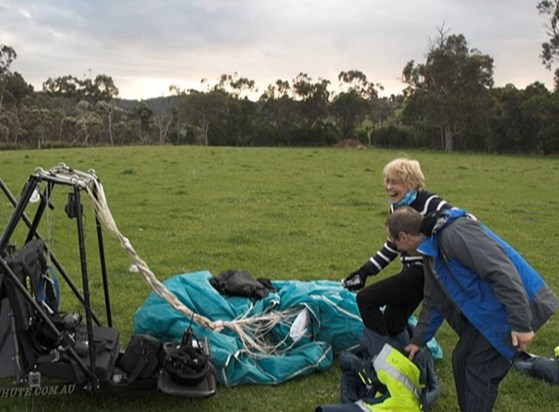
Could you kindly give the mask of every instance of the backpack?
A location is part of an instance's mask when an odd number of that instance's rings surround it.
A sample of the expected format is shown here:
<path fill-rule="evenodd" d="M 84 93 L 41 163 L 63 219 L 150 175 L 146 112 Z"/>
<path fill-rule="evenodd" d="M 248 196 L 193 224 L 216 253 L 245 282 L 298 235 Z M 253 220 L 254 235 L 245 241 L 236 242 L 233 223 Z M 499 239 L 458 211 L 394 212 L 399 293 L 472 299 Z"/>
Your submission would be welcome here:
<path fill-rule="evenodd" d="M 19 249 L 15 250 L 6 257 L 6 261 L 14 273 L 19 279 L 22 285 L 26 285 L 40 307 L 49 315 L 55 315 L 58 311 L 60 292 L 58 280 L 56 274 L 52 268 L 48 266 L 45 254 L 47 251 L 44 242 L 40 239 L 36 238 L 28 242 Z"/>
<path fill-rule="evenodd" d="M 137 379 L 147 379 L 157 377 L 162 364 L 163 354 L 163 345 L 161 341 L 155 337 L 149 334 L 136 334 L 132 336 L 126 349 L 119 361 L 118 366 L 127 374 L 126 379 L 129 383 Z"/>
<path fill-rule="evenodd" d="M 65 315 L 58 312 L 60 297 L 60 290 L 57 276 L 53 269 L 48 266 L 46 254 L 47 250 L 43 240 L 36 238 L 31 240 L 17 250 L 13 245 L 2 252 L 8 265 L 17 278 L 18 282 L 36 303 L 41 311 L 57 326 Z M 24 322 L 24 328 L 31 336 L 31 340 L 35 349 L 39 351 L 43 351 L 56 346 L 59 338 L 49 327 L 42 317 L 36 316 L 36 308 L 28 301 L 24 299 L 21 293 L 16 297 L 23 313 L 21 321 Z M 3 282 L 13 282 L 7 276 L 7 274 L 3 274 Z M 17 290 L 15 283 L 13 290 Z M 1 293 L 9 293 L 6 291 Z"/>

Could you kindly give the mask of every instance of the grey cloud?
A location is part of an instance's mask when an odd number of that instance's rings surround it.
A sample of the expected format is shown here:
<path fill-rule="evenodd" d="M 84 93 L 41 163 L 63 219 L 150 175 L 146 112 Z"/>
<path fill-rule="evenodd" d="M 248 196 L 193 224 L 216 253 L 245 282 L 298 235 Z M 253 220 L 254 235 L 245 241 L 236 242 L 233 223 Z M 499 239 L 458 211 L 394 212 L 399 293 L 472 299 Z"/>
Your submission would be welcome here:
<path fill-rule="evenodd" d="M 471 46 L 495 58 L 496 84 L 515 81 L 514 65 L 521 68 L 523 82 L 531 72 L 534 79 L 550 82 L 552 76 L 545 72 L 538 60 L 539 46 L 545 37 L 544 24 L 533 4 L 524 0 L 374 0 L 353 0 L 349 2 L 338 0 L 117 0 L 57 0 L 24 1 L 4 0 L 0 6 L 0 42 L 13 46 L 19 54 L 13 68 L 36 85 L 49 77 L 67 74 L 80 75 L 89 69 L 112 76 L 116 84 L 138 77 L 199 81 L 203 76 L 213 81 L 219 74 L 235 72 L 253 78 L 263 86 L 279 78 L 291 80 L 301 70 L 314 78 L 327 77 L 334 83 L 340 70 L 360 69 L 375 81 L 401 88 L 397 80 L 408 60 L 423 61 L 430 38 L 436 37 L 438 28 L 443 24 L 454 33 L 463 33 Z M 121 87 L 121 93 L 139 93 L 138 89 L 128 92 Z"/>

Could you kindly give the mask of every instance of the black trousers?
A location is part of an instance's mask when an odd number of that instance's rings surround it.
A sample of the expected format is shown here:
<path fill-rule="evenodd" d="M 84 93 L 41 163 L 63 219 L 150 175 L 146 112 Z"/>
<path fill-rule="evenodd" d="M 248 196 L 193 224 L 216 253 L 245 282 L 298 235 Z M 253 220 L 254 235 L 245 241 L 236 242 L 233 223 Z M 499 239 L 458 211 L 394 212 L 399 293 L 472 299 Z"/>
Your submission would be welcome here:
<path fill-rule="evenodd" d="M 358 293 L 356 297 L 358 308 L 362 319 L 366 327 L 382 335 L 393 337 L 401 333 L 406 329 L 409 317 L 419 305 L 423 298 L 424 273 L 422 266 L 404 266 L 400 273 L 367 286 Z M 380 309 L 385 306 L 384 312 Z"/>
<path fill-rule="evenodd" d="M 461 333 L 460 338 L 452 354 L 452 364 L 456 390 L 459 405 L 462 412 L 488 412 L 492 411 L 498 392 L 499 384 L 512 366 L 512 362 L 505 358 L 491 346 L 489 342 L 469 323 Z"/>

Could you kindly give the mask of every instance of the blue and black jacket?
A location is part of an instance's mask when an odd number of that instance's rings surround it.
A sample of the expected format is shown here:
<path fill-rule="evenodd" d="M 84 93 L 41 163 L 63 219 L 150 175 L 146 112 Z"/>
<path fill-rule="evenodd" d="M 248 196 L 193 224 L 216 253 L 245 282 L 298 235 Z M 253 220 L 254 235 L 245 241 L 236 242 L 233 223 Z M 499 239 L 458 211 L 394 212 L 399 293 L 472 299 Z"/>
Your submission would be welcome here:
<path fill-rule="evenodd" d="M 412 342 L 420 346 L 432 338 L 445 317 L 458 334 L 466 321 L 473 325 L 505 359 L 512 359 L 516 352 L 511 340 L 511 331 L 522 332 L 536 331 L 559 307 L 557 298 L 534 269 L 509 245 L 480 223 L 468 217 L 464 210 L 454 208 L 440 212 L 433 229 L 420 244 L 417 250 L 424 256 L 425 280 L 425 293 L 422 310 Z"/>

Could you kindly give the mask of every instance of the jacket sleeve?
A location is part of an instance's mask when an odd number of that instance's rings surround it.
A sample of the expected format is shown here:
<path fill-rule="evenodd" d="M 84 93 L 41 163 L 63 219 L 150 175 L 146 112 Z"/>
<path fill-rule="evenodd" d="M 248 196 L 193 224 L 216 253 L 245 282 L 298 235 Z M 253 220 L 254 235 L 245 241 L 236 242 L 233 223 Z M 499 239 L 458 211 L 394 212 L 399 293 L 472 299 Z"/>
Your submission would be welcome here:
<path fill-rule="evenodd" d="M 420 346 L 424 345 L 432 338 L 433 338 L 436 332 L 441 325 L 444 319 L 442 312 L 435 306 L 436 299 L 435 297 L 437 285 L 431 274 L 425 273 L 424 296 L 422 303 L 422 307 L 418 317 L 418 321 L 412 336 L 411 343 Z"/>
<path fill-rule="evenodd" d="M 399 253 L 395 245 L 387 239 L 382 248 L 373 255 L 364 263 L 360 269 L 365 274 L 369 276 L 378 274 L 382 270 L 387 266 L 397 257 Z"/>
<path fill-rule="evenodd" d="M 369 276 L 378 274 L 380 272 L 394 260 L 399 254 L 397 247 L 388 238 L 383 246 L 362 265 L 359 271 Z M 417 197 L 409 206 L 421 213 L 423 216 L 434 211 L 438 210 L 451 208 L 452 206 L 437 195 L 426 190 L 422 190 L 418 192 Z M 391 207 L 389 213 L 393 213 L 394 209 L 395 208 Z M 414 258 L 409 258 L 410 263 L 414 261 Z"/>
<path fill-rule="evenodd" d="M 452 208 L 452 205 L 437 195 L 433 193 L 426 190 L 421 190 L 418 194 L 417 200 L 410 205 L 412 207 L 424 216 L 425 216 L 433 212 Z"/>
<path fill-rule="evenodd" d="M 455 259 L 463 264 L 473 271 L 483 280 L 490 284 L 496 297 L 505 307 L 512 330 L 519 332 L 531 332 L 532 317 L 527 296 L 518 272 L 499 244 L 491 238 L 480 226 L 476 221 L 465 219 L 458 219 L 439 234 L 440 238 L 439 244 L 444 255 L 450 259 Z"/>

